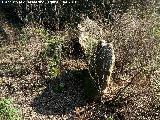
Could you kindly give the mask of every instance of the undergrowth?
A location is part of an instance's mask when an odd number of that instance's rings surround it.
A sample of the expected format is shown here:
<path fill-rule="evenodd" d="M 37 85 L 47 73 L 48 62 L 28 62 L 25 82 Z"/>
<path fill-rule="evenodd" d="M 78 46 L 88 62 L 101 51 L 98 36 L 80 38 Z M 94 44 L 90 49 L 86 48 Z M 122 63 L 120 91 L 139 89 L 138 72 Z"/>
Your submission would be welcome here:
<path fill-rule="evenodd" d="M 10 99 L 1 99 L 0 102 L 0 120 L 21 120 L 21 118 L 19 110 L 17 108 L 13 107 L 12 102 Z"/>

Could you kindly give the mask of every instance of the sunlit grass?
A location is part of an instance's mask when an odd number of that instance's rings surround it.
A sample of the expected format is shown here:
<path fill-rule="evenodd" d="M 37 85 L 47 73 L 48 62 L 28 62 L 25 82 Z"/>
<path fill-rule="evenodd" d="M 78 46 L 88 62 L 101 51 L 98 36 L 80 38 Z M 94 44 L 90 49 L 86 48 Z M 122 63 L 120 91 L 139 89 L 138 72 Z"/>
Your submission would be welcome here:
<path fill-rule="evenodd" d="M 0 120 L 21 120 L 20 114 L 17 108 L 13 107 L 12 101 L 9 99 L 1 99 L 0 102 Z"/>

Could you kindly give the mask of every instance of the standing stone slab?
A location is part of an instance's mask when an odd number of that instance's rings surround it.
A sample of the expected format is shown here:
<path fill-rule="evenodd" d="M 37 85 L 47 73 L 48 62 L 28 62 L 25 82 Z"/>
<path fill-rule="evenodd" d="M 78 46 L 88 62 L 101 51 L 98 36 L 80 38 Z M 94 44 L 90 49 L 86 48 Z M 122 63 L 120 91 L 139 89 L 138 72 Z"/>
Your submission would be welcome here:
<path fill-rule="evenodd" d="M 96 87 L 97 90 L 99 95 L 101 95 L 101 92 L 106 88 L 109 81 L 110 81 L 111 73 L 112 73 L 115 61 L 115 57 L 112 43 L 106 43 L 105 40 L 101 40 L 98 44 L 94 53 L 92 57 L 91 56 L 90 68 L 91 76 L 93 77 Z"/>

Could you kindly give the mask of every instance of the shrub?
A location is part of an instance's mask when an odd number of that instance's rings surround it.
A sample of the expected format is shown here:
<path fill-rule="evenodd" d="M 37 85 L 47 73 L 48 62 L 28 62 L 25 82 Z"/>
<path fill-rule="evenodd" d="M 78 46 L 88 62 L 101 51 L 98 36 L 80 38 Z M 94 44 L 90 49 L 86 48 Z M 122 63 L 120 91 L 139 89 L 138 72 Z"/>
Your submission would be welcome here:
<path fill-rule="evenodd" d="M 127 75 L 132 74 L 136 71 L 143 72 L 146 76 L 146 70 L 148 73 L 154 69 L 156 69 L 154 64 L 157 62 L 156 58 L 158 55 L 158 46 L 159 40 L 155 38 L 151 32 L 153 29 L 153 26 L 157 26 L 156 17 L 153 14 L 145 12 L 141 13 L 134 9 L 134 8 L 129 10 L 124 14 L 123 15 L 114 25 L 113 29 L 111 29 L 111 37 L 108 39 L 113 39 L 110 41 L 114 41 L 114 46 L 116 58 L 116 68 L 115 72 L 118 74 L 115 74 L 121 76 L 121 75 L 126 77 L 127 80 Z M 157 36 L 159 30 L 155 27 L 154 30 L 155 35 Z M 143 18 L 139 17 L 143 15 Z"/>
<path fill-rule="evenodd" d="M 113 117 L 111 116 L 106 119 L 108 120 L 113 120 Z"/>
<path fill-rule="evenodd" d="M 60 67 L 59 63 L 60 65 L 59 61 L 58 61 L 55 59 L 51 59 L 50 61 L 49 59 L 48 65 L 48 69 L 49 73 L 51 76 L 52 77 L 56 77 L 60 75 Z"/>
<path fill-rule="evenodd" d="M 60 67 L 61 55 L 62 51 L 63 39 L 60 35 L 54 35 L 50 34 L 45 30 L 40 28 L 40 29 L 35 28 L 37 29 L 34 30 L 35 34 L 39 35 L 44 40 L 42 40 L 44 44 L 43 49 L 41 53 L 41 57 L 44 59 L 46 59 L 48 66 L 47 64 L 48 71 L 51 77 L 55 77 L 54 78 L 60 75 Z"/>
<path fill-rule="evenodd" d="M 54 92 L 59 93 L 61 93 L 64 89 L 64 85 L 65 84 L 61 83 L 57 85 L 56 85 L 54 89 L 53 88 Z"/>
<path fill-rule="evenodd" d="M 22 32 L 19 36 L 19 41 L 21 45 L 25 45 L 29 39 L 29 36 L 26 31 L 22 31 Z"/>
<path fill-rule="evenodd" d="M 79 41 L 81 45 L 84 49 L 86 51 L 84 51 L 87 57 L 90 58 L 92 56 L 93 52 L 93 50 L 97 45 L 102 36 L 102 28 L 97 24 L 98 23 L 92 20 L 87 17 L 86 19 L 81 22 L 78 26 L 79 34 Z"/>
<path fill-rule="evenodd" d="M 48 39 L 47 40 L 45 44 L 46 46 L 45 45 L 46 56 L 48 60 L 48 66 L 49 72 L 51 76 L 56 77 L 60 75 L 60 63 L 61 59 L 62 47 L 63 42 L 62 44 L 62 38 L 59 36 L 52 36 Z"/>
<path fill-rule="evenodd" d="M 20 120 L 21 119 L 19 111 L 14 107 L 13 108 L 12 101 L 9 99 L 1 99 L 0 102 L 0 120 Z"/>

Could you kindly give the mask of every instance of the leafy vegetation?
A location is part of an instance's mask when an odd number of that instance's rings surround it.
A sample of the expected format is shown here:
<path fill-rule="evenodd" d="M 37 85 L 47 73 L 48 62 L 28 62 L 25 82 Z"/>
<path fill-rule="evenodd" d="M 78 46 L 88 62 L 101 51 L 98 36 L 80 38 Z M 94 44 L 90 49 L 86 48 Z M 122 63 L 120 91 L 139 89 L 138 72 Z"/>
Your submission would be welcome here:
<path fill-rule="evenodd" d="M 155 26 L 154 28 L 153 26 L 153 35 L 158 38 L 160 38 L 160 27 L 159 26 Z"/>
<path fill-rule="evenodd" d="M 63 39 L 59 36 L 46 36 L 45 39 L 46 39 L 45 46 L 45 52 L 47 53 L 45 53 L 48 60 L 48 70 L 50 74 L 52 77 L 56 77 L 60 75 L 60 64 L 62 51 Z"/>
<path fill-rule="evenodd" d="M 107 120 L 113 120 L 112 116 L 111 115 L 108 119 L 107 117 Z"/>
<path fill-rule="evenodd" d="M 21 120 L 20 114 L 18 110 L 14 107 L 13 108 L 12 101 L 9 99 L 1 99 L 0 102 L 0 120 Z"/>
<path fill-rule="evenodd" d="M 65 84 L 61 83 L 56 86 L 54 86 L 56 87 L 52 90 L 57 93 L 61 93 L 64 89 L 64 85 Z"/>

